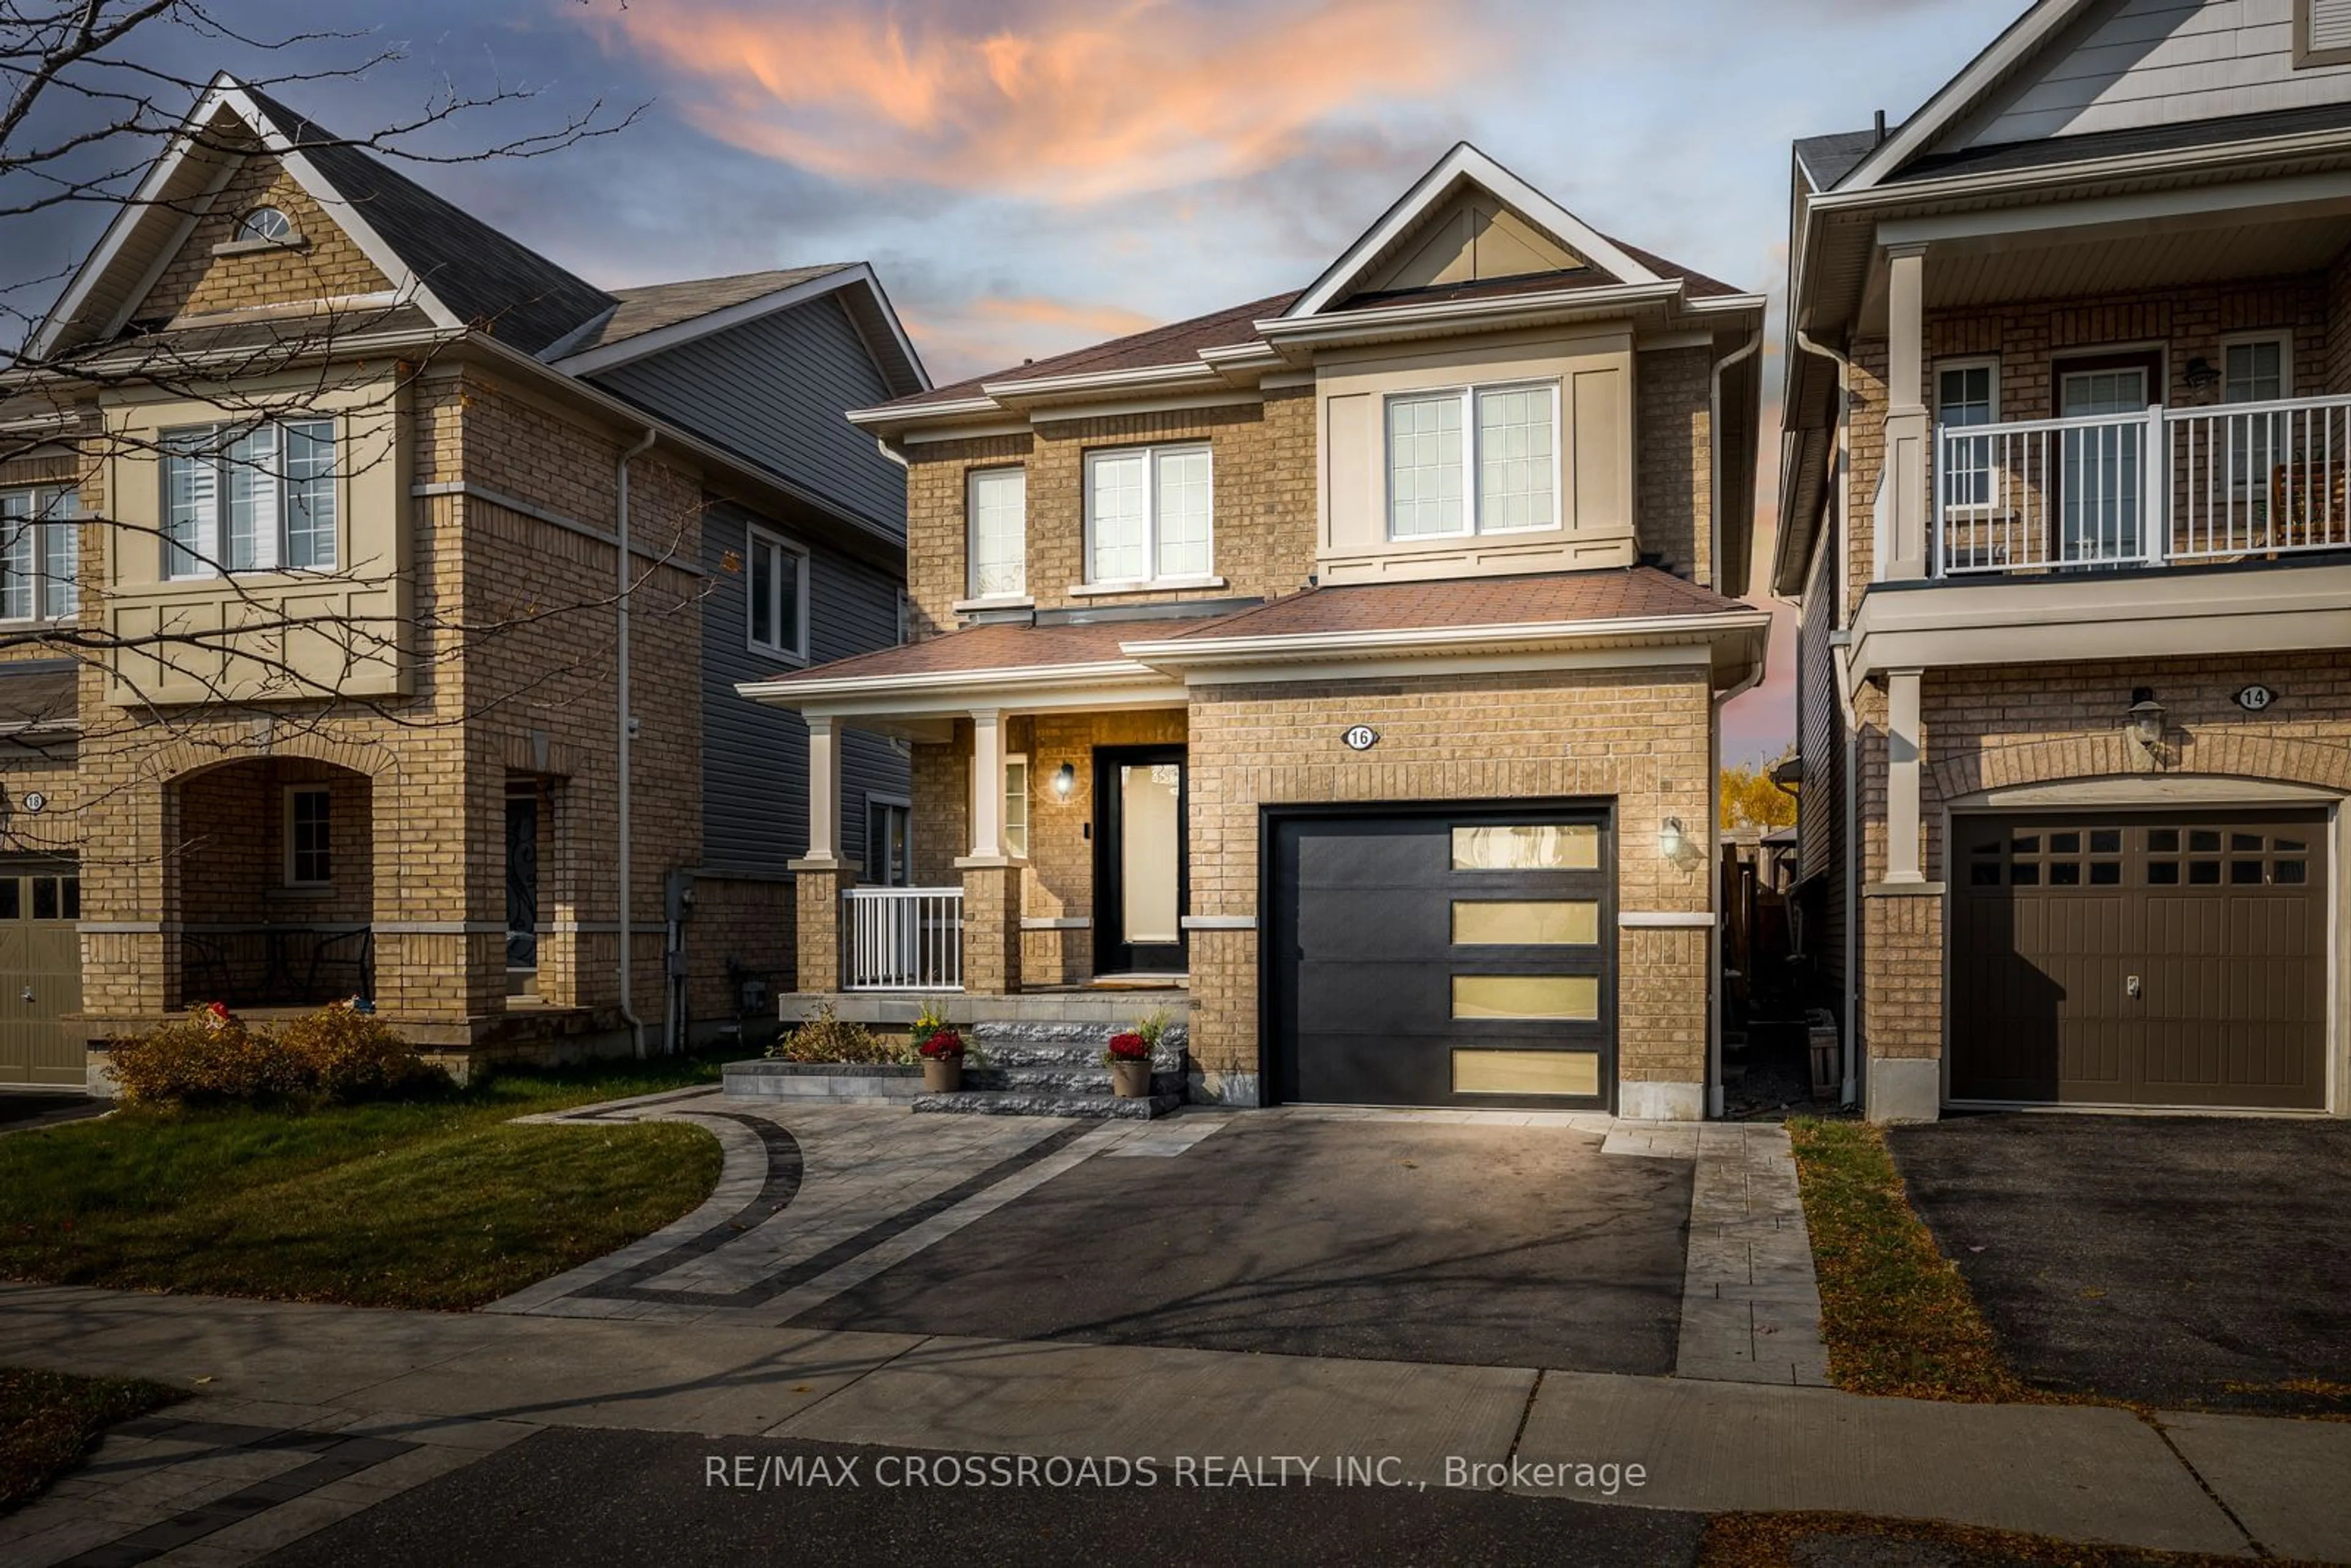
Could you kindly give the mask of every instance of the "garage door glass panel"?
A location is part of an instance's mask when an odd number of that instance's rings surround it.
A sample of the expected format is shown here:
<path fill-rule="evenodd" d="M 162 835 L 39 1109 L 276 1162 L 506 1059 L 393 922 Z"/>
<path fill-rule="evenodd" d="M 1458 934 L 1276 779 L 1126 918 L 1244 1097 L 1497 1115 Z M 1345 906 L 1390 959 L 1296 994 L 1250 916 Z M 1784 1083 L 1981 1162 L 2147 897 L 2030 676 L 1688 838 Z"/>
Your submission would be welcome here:
<path fill-rule="evenodd" d="M 1592 901 L 1456 901 L 1452 905 L 1452 940 L 1458 946 L 1593 946 L 1599 940 L 1599 904 Z"/>
<path fill-rule="evenodd" d="M 1454 1092 L 1465 1094 L 1543 1095 L 1589 1097 L 1598 1094 L 1600 1088 L 1599 1055 L 1592 1051 L 1456 1050 L 1452 1054 Z"/>
<path fill-rule="evenodd" d="M 1599 983 L 1596 976 L 1456 975 L 1453 978 L 1453 1016 L 1458 1019 L 1531 1019 L 1588 1021 L 1599 1017 Z"/>
<path fill-rule="evenodd" d="M 1453 867 L 1458 870 L 1520 871 L 1526 870 L 1594 870 L 1600 865 L 1599 828 L 1591 824 L 1557 825 L 1498 825 L 1459 826 L 1452 829 Z"/>

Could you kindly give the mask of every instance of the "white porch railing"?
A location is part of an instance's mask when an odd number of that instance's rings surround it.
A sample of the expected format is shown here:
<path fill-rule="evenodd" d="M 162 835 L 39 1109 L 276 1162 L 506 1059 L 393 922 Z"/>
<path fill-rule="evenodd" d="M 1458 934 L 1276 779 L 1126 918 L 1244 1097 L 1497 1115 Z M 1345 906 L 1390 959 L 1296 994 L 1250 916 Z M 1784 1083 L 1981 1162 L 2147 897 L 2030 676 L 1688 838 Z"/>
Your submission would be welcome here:
<path fill-rule="evenodd" d="M 960 990 L 962 888 L 870 887 L 847 889 L 842 895 L 843 987 L 849 990 Z"/>
<path fill-rule="evenodd" d="M 1933 572 L 1938 576 L 2227 560 L 2351 547 L 2351 396 L 2174 409 L 2154 406 L 2142 413 L 1941 428 L 1935 444 Z"/>

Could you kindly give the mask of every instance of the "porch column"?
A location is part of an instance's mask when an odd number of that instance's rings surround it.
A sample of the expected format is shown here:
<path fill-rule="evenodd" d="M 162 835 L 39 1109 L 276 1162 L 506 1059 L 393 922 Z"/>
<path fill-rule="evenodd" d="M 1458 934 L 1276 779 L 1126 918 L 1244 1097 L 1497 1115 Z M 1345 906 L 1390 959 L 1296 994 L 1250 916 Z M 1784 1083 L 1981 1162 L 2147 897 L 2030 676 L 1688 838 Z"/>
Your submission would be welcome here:
<path fill-rule="evenodd" d="M 1923 672 L 1917 668 L 1889 671 L 1887 681 L 1887 859 L 1885 881 L 1888 885 L 1923 883 L 1920 857 L 1921 694 Z"/>
<path fill-rule="evenodd" d="M 990 709 L 971 712 L 974 739 L 970 774 L 971 792 L 970 812 L 971 843 L 968 859 L 977 862 L 997 861 L 1003 857 L 1001 825 L 1006 786 L 1002 712 Z"/>
<path fill-rule="evenodd" d="M 838 861 L 839 853 L 840 763 L 835 722 L 831 716 L 809 716 L 809 844 L 804 859 L 811 862 Z"/>
<path fill-rule="evenodd" d="M 1887 407 L 1885 451 L 1888 505 L 1879 516 L 1890 537 L 1881 542 L 1878 553 L 1886 580 L 1904 580 L 1926 577 L 1928 559 L 1928 476 L 1932 419 L 1924 403 L 1923 273 L 1927 246 L 1921 244 L 1889 246 Z"/>
<path fill-rule="evenodd" d="M 838 736 L 832 717 L 810 716 L 809 719 L 809 842 L 807 855 L 788 863 L 794 881 L 795 982 L 798 992 L 821 994 L 836 992 L 841 985 L 841 936 L 842 892 L 855 884 L 858 867 L 840 860 L 838 826 L 840 790 Z"/>

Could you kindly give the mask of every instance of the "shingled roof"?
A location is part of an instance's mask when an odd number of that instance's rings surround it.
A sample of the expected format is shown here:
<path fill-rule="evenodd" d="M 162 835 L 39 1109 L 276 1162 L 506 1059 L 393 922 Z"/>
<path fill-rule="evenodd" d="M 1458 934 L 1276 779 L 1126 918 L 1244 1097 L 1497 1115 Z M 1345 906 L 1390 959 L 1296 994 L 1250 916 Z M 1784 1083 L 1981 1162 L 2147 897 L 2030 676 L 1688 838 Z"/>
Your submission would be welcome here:
<path fill-rule="evenodd" d="M 567 355 L 604 348 L 695 319 L 852 268 L 855 263 L 832 263 L 610 290 L 618 307 L 590 332 L 563 349 Z"/>

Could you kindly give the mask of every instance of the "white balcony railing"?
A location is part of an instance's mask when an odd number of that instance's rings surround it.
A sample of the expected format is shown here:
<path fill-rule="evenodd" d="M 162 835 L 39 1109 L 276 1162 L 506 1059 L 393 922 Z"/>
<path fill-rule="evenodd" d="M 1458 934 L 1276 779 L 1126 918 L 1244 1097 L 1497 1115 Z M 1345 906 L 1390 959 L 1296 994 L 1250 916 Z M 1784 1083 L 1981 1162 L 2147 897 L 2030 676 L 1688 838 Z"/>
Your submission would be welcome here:
<path fill-rule="evenodd" d="M 842 895 L 843 986 L 848 990 L 956 990 L 961 988 L 961 929 L 962 889 L 873 887 L 847 889 Z"/>
<path fill-rule="evenodd" d="M 1937 576 L 2230 560 L 2351 547 L 2351 396 L 2174 409 L 2157 405 L 2142 413 L 1941 428 L 1935 447 L 1933 570 Z"/>

